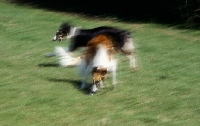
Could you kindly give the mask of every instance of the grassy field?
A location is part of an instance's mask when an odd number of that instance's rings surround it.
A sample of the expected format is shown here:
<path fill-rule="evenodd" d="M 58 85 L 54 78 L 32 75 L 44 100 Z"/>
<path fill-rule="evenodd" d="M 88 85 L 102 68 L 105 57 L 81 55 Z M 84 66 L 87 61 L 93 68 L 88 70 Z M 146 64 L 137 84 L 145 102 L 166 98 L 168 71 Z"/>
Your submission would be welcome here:
<path fill-rule="evenodd" d="M 37 9 L 6 3 L 1 0 L 0 3 L 0 96 L 0 125 L 3 126 L 96 126 L 103 126 L 107 125 L 112 126 L 173 126 L 198 126 L 200 123 L 200 31 L 185 29 L 176 29 L 175 27 L 149 23 L 141 23 L 135 22 L 129 23 L 121 22 L 115 19 L 107 18 L 103 19 L 91 18 L 81 15 L 70 13 L 60 13 L 41 9 Z M 89 96 L 87 90 L 80 90 L 80 83 L 81 79 L 77 74 L 77 68 L 63 68 L 59 67 L 56 57 L 48 58 L 44 57 L 45 54 L 53 51 L 55 46 L 67 46 L 67 40 L 61 43 L 51 42 L 52 38 L 60 25 L 63 21 L 67 21 L 75 25 L 84 28 L 91 28 L 103 25 L 114 26 L 130 30 L 134 39 L 137 50 L 137 62 L 139 69 L 134 72 L 130 70 L 128 61 L 123 56 L 119 54 L 117 58 L 121 59 L 118 65 L 117 77 L 118 83 L 114 90 L 111 84 L 111 78 L 105 80 L 106 88 L 102 90 L 93 96 Z"/>

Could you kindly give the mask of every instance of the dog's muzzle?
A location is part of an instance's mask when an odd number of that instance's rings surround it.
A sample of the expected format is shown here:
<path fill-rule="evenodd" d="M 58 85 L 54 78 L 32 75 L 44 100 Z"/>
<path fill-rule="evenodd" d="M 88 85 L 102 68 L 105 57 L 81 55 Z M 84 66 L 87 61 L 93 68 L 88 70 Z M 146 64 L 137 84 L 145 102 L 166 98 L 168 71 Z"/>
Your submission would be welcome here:
<path fill-rule="evenodd" d="M 63 37 L 61 36 L 56 37 L 58 36 L 54 36 L 52 40 L 53 41 L 57 41 L 55 40 L 62 41 Z"/>
<path fill-rule="evenodd" d="M 57 40 L 57 36 L 54 36 L 52 40 L 52 41 L 56 41 Z"/>

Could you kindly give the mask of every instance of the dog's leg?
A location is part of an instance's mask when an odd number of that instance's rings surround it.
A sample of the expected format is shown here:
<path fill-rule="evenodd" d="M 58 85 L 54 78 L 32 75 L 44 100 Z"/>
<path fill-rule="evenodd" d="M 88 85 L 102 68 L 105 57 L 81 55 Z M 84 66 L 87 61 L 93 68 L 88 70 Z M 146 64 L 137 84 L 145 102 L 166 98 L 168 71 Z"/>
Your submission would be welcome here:
<path fill-rule="evenodd" d="M 86 88 L 87 80 L 88 76 L 90 72 L 91 68 L 92 67 L 88 66 L 87 67 L 84 72 L 84 78 L 81 85 L 81 89 L 82 89 Z"/>
<path fill-rule="evenodd" d="M 100 88 L 104 88 L 105 87 L 102 81 L 100 81 Z"/>
<path fill-rule="evenodd" d="M 136 69 L 136 62 L 134 54 L 135 52 L 135 47 L 134 47 L 132 38 L 127 38 L 122 48 L 121 49 L 122 52 L 126 54 L 128 58 L 130 63 L 130 67 L 134 69 Z"/>
<path fill-rule="evenodd" d="M 87 76 L 88 73 L 86 71 L 88 70 L 85 70 L 84 75 L 84 77 L 82 81 L 81 88 L 81 89 L 85 89 L 86 88 Z"/>
<path fill-rule="evenodd" d="M 87 81 L 83 80 L 81 85 L 81 89 L 84 89 L 86 86 L 86 82 Z"/>
<path fill-rule="evenodd" d="M 78 72 L 79 76 L 83 77 L 83 79 L 81 83 L 83 83 L 81 85 L 81 89 L 84 89 L 86 84 L 87 78 L 87 68 L 85 59 L 82 59 L 80 64 L 78 68 Z"/>
<path fill-rule="evenodd" d="M 113 79 L 112 80 L 113 85 L 116 85 L 117 81 L 116 80 L 116 71 L 115 69 L 112 73 L 113 78 L 112 76 Z"/>
<path fill-rule="evenodd" d="M 117 82 L 116 79 L 116 71 L 117 65 L 117 61 L 115 61 L 113 66 L 112 75 L 112 84 L 115 86 Z"/>
<path fill-rule="evenodd" d="M 56 53 L 54 52 L 51 53 L 47 54 L 46 53 L 45 57 L 51 57 L 56 56 Z"/>
<path fill-rule="evenodd" d="M 117 60 L 115 59 L 113 60 L 112 61 L 111 69 L 112 77 L 112 84 L 115 85 L 116 85 L 117 81 L 116 78 L 116 74 L 117 64 Z"/>
<path fill-rule="evenodd" d="M 44 56 L 46 57 L 52 57 L 57 55 L 55 51 L 50 53 L 49 53 Z M 65 47 L 65 49 L 66 54 L 69 50 L 68 46 L 66 49 Z"/>
<path fill-rule="evenodd" d="M 97 90 L 98 89 L 96 85 L 97 84 L 93 84 L 91 88 L 90 95 L 94 95 L 94 94 Z"/>
<path fill-rule="evenodd" d="M 87 76 L 86 70 L 85 69 L 84 77 L 82 81 L 81 88 L 81 89 L 85 89 L 86 88 Z"/>
<path fill-rule="evenodd" d="M 66 49 L 65 47 L 65 52 L 68 53 L 69 51 L 69 47 L 67 47 Z"/>
<path fill-rule="evenodd" d="M 136 69 L 136 61 L 135 56 L 131 55 L 127 55 L 128 58 L 130 63 L 130 67 L 134 69 Z"/>
<path fill-rule="evenodd" d="M 92 84 L 91 91 L 90 90 L 90 95 L 94 95 L 94 94 L 98 89 L 97 85 L 96 84 Z"/>
<path fill-rule="evenodd" d="M 136 61 L 135 56 L 132 56 L 132 68 L 136 69 Z"/>

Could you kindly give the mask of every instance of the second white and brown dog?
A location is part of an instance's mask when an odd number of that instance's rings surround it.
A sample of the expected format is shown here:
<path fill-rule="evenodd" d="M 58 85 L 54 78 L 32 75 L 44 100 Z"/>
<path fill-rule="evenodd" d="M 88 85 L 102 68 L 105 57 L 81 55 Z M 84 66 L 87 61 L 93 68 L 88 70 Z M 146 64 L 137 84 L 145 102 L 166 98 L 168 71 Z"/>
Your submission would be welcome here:
<path fill-rule="evenodd" d="M 81 86 L 81 90 L 85 88 L 87 84 L 87 80 L 90 75 L 92 75 L 92 87 L 90 93 L 92 95 L 103 86 L 103 81 L 107 76 L 108 73 L 112 73 L 112 84 L 114 85 L 117 83 L 116 78 L 117 61 L 114 57 L 115 51 L 116 53 L 115 46 L 116 46 L 113 41 L 112 37 L 109 36 L 104 34 L 102 34 L 95 37 L 90 41 L 88 43 L 86 47 L 82 61 L 79 67 L 80 74 L 83 78 Z"/>

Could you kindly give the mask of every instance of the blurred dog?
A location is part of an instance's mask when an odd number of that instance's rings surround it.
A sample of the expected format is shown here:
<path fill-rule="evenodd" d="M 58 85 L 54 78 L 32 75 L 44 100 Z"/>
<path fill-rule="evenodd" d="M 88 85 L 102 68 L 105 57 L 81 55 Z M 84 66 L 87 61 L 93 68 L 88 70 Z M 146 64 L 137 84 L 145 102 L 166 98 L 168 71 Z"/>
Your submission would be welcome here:
<path fill-rule="evenodd" d="M 99 89 L 102 87 L 103 87 L 103 81 L 107 76 L 108 72 L 111 72 L 112 74 L 112 82 L 114 86 L 116 83 L 116 74 L 117 64 L 117 60 L 113 58 L 114 50 L 114 46 L 112 40 L 109 36 L 105 35 L 99 35 L 95 37 L 90 41 L 88 42 L 84 55 L 84 57 L 80 65 L 79 70 L 79 71 L 83 73 L 79 74 L 83 76 L 81 87 L 83 90 L 86 86 L 87 80 L 89 76 L 90 72 L 92 75 L 92 81 L 93 79 L 92 87 L 90 93 L 92 95 Z"/>
<path fill-rule="evenodd" d="M 81 29 L 70 25 L 66 22 L 62 24 L 61 25 L 55 36 L 53 37 L 52 41 L 57 41 L 55 40 L 62 41 L 63 38 L 71 39 L 71 41 L 69 45 L 65 50 L 69 52 L 73 52 L 74 51 L 78 48 L 81 47 L 85 47 L 87 46 L 89 41 L 95 37 L 103 34 L 112 37 L 112 40 L 116 46 L 115 45 L 116 50 L 120 51 L 128 57 L 130 61 L 130 67 L 135 69 L 136 67 L 135 59 L 134 55 L 135 51 L 135 47 L 134 47 L 130 32 L 126 30 L 123 30 L 118 28 L 106 26 L 103 26 L 91 29 Z M 51 53 L 47 55 L 45 56 L 54 56 L 55 54 L 56 53 Z"/>

